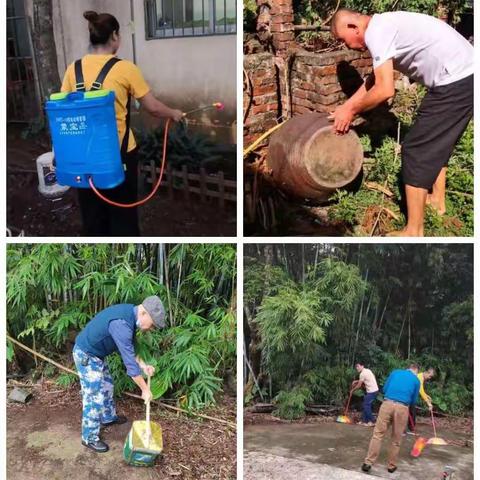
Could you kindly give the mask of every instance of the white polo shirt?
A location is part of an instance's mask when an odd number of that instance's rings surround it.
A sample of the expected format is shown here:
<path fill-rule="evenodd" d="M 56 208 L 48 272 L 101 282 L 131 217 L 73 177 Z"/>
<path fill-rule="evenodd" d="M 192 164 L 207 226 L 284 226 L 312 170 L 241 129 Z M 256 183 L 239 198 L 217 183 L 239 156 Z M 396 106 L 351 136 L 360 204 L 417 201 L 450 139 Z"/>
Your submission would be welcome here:
<path fill-rule="evenodd" d="M 392 59 L 394 68 L 413 80 L 422 84 L 429 88 L 449 84 L 465 78 L 474 73 L 474 65 L 473 46 L 455 30 L 446 23 L 436 18 L 423 14 L 399 11 L 373 15 L 367 27 L 365 34 L 365 42 L 373 60 L 373 67 L 377 68 L 387 60 Z"/>
<path fill-rule="evenodd" d="M 365 368 L 360 372 L 359 379 L 359 380 L 363 381 L 365 385 L 366 391 L 368 393 L 372 393 L 378 391 L 378 387 L 375 376 L 371 370 L 366 368 Z"/>

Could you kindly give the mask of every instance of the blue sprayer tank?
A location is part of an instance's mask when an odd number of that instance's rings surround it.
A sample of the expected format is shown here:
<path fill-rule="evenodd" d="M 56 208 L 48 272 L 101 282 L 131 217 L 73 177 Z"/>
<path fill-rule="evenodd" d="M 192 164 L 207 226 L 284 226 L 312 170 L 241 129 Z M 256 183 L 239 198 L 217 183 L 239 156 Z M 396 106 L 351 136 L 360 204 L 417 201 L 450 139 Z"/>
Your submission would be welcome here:
<path fill-rule="evenodd" d="M 89 188 L 88 178 L 92 177 L 93 183 L 97 188 L 105 189 L 112 188 L 122 183 L 125 177 L 121 156 L 114 106 L 115 94 L 109 90 L 96 90 L 98 91 L 63 93 L 52 94 L 45 107 L 49 122 L 55 158 L 57 179 L 60 184 L 80 188 Z"/>

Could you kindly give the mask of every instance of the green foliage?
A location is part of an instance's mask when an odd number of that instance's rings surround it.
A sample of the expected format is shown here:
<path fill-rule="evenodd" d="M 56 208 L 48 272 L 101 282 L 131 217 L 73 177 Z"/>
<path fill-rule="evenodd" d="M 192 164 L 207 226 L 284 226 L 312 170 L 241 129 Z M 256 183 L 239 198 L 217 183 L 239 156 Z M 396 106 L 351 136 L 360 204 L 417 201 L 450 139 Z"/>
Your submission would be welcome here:
<path fill-rule="evenodd" d="M 7 361 L 10 362 L 13 360 L 15 354 L 13 344 L 11 341 L 7 340 L 7 344 L 6 353 Z"/>
<path fill-rule="evenodd" d="M 401 186 L 401 154 L 400 147 L 392 137 L 384 136 L 374 149 L 374 140 L 368 135 L 362 135 L 361 140 L 365 154 L 369 154 L 364 167 L 364 182 L 357 192 L 338 191 L 332 198 L 333 203 L 329 210 L 329 217 L 333 220 L 346 223 L 353 227 L 353 233 L 362 235 L 370 234 L 371 225 L 367 213 L 370 208 L 378 211 L 381 205 L 398 215 L 399 220 L 391 221 L 391 228 L 403 228 L 405 219 L 399 208 L 403 194 Z M 434 209 L 427 206 L 425 214 L 425 234 L 429 236 L 473 236 L 473 123 L 471 121 L 455 148 L 448 165 L 447 173 L 446 216 L 440 216 Z M 401 128 L 401 141 L 413 122 L 419 105 L 426 91 L 423 87 L 402 89 L 397 92 L 392 110 L 398 118 Z M 372 182 L 391 191 L 394 196 L 386 197 L 380 191 L 368 189 L 365 182 Z"/>
<path fill-rule="evenodd" d="M 216 146 L 209 136 L 201 133 L 196 133 L 188 130 L 185 121 L 171 127 L 168 136 L 168 163 L 174 168 L 178 169 L 185 165 L 191 171 L 197 170 L 201 167 L 208 161 L 219 161 L 223 158 L 216 153 Z M 163 154 L 163 148 L 164 128 L 158 128 L 145 133 L 140 133 L 139 149 L 138 154 L 141 161 L 149 165 L 152 160 L 158 167 L 161 163 Z"/>
<path fill-rule="evenodd" d="M 274 415 L 283 419 L 292 420 L 302 418 L 305 414 L 305 403 L 312 400 L 312 395 L 308 388 L 301 386 L 296 386 L 288 391 L 280 391 L 275 399 L 276 404 L 276 408 L 273 413 Z"/>
<path fill-rule="evenodd" d="M 243 24 L 244 32 L 256 32 L 256 26 L 257 6 L 255 0 L 244 0 L 243 5 Z"/>
<path fill-rule="evenodd" d="M 57 378 L 55 383 L 60 386 L 67 389 L 73 385 L 78 382 L 78 378 L 76 375 L 69 373 L 61 373 Z"/>
<path fill-rule="evenodd" d="M 337 365 L 331 366 L 327 364 L 323 365 L 304 373 L 303 380 L 306 384 L 312 393 L 312 397 L 316 403 L 342 405 L 345 401 L 345 396 L 349 389 L 356 372 L 353 368 L 342 365 Z"/>
<path fill-rule="evenodd" d="M 306 370 L 323 361 L 325 353 L 323 347 L 326 343 L 328 328 L 340 335 L 331 325 L 335 318 L 340 331 L 343 328 L 366 286 L 360 275 L 357 267 L 327 258 L 323 260 L 306 274 L 305 281 L 297 283 L 291 279 L 278 286 L 268 295 L 263 298 L 256 311 L 255 322 L 261 337 L 265 364 L 272 376 L 275 384 L 283 385 L 303 374 Z M 246 279 L 251 275 L 249 266 L 246 270 Z"/>
<path fill-rule="evenodd" d="M 381 388 L 392 370 L 408 368 L 410 362 L 418 363 L 422 371 L 432 367 L 437 371 L 436 377 L 426 383 L 425 387 L 436 408 L 451 414 L 469 414 L 473 408 L 473 249 L 470 245 L 444 244 L 349 244 L 328 245 L 282 245 L 246 246 L 245 277 L 250 283 L 248 326 L 250 330 L 257 328 L 256 337 L 246 335 L 246 353 L 261 352 L 261 366 L 255 375 L 264 394 L 271 389 L 273 397 L 282 391 L 282 400 L 288 407 L 284 416 L 293 418 L 302 413 L 301 401 L 291 400 L 288 394 L 296 387 L 308 389 L 309 401 L 320 404 L 344 405 L 352 380 L 359 377 L 353 366 L 358 360 L 374 372 Z M 263 270 L 273 273 L 271 282 Z M 419 400 L 419 406 L 425 409 L 425 404 Z M 267 293 L 254 293 L 255 288 Z"/>
<path fill-rule="evenodd" d="M 179 399 L 186 408 L 197 409 L 213 403 L 217 393 L 221 391 L 225 372 L 234 368 L 236 360 L 236 322 L 234 310 L 236 263 L 236 251 L 234 245 L 218 244 L 144 245 L 100 244 L 96 245 L 28 244 L 13 244 L 8 247 L 7 299 L 8 317 L 7 324 L 9 333 L 51 356 L 66 355 L 70 358 L 74 337 L 96 313 L 107 306 L 117 303 L 140 303 L 147 296 L 155 294 L 161 297 L 166 307 L 168 328 L 164 331 L 138 332 L 135 343 L 136 353 L 146 362 L 156 366 L 156 373 L 152 380 L 152 391 L 156 399 L 168 393 Z M 126 373 L 121 357 L 114 353 L 107 360 L 115 385 L 116 394 L 135 390 L 137 386 Z M 71 380 L 67 375 L 57 379 L 62 386 L 69 386 Z M 13 347 L 7 343 L 7 357 L 12 359 Z"/>
<path fill-rule="evenodd" d="M 326 19 L 334 10 L 337 4 L 336 0 L 294 0 L 294 6 L 297 22 L 305 21 L 309 23 L 319 22 Z M 392 10 L 393 0 L 345 0 L 340 6 L 344 8 L 349 8 L 367 14 L 381 13 Z M 395 3 L 395 10 L 411 11 L 433 15 L 437 15 L 438 0 L 400 0 Z M 458 17 L 468 6 L 468 0 L 444 0 L 441 3 L 451 14 L 455 21 L 458 21 Z"/>

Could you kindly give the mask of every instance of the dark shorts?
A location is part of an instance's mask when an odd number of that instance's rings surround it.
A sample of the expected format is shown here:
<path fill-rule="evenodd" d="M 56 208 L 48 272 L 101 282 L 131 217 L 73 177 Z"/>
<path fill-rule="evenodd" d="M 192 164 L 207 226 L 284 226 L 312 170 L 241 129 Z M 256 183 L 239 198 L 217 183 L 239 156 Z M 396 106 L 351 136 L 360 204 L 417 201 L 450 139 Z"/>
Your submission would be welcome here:
<path fill-rule="evenodd" d="M 446 166 L 457 142 L 465 130 L 473 115 L 473 74 L 471 76 L 448 85 L 436 87 L 428 91 L 420 105 L 415 122 L 407 134 L 402 145 L 402 176 L 405 184 L 430 190 L 442 168 Z"/>

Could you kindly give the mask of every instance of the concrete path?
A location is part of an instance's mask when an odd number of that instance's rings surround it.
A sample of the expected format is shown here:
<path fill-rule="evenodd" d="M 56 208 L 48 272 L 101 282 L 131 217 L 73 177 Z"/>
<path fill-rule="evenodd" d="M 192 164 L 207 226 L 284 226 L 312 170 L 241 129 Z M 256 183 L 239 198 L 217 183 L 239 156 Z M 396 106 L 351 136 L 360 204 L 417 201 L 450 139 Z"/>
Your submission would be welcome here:
<path fill-rule="evenodd" d="M 360 471 L 373 429 L 355 425 L 338 424 L 333 422 L 318 424 L 277 424 L 244 426 L 244 449 L 245 453 L 244 470 L 247 474 L 246 480 L 257 478 L 272 479 L 294 478 L 299 480 L 316 479 L 364 479 L 368 476 Z M 385 440 L 384 447 L 377 464 L 373 468 L 370 476 L 395 480 L 441 480 L 445 466 L 454 466 L 458 480 L 473 480 L 473 452 L 472 448 L 453 446 L 427 446 L 420 458 L 414 459 L 409 453 L 415 440 L 413 436 L 407 436 L 403 439 L 397 473 L 389 474 L 386 469 L 386 447 L 389 436 Z M 440 432 L 445 439 L 461 440 L 454 432 Z M 431 436 L 428 426 L 419 426 L 419 433 L 427 438 Z M 264 477 L 255 477 L 255 472 Z"/>

